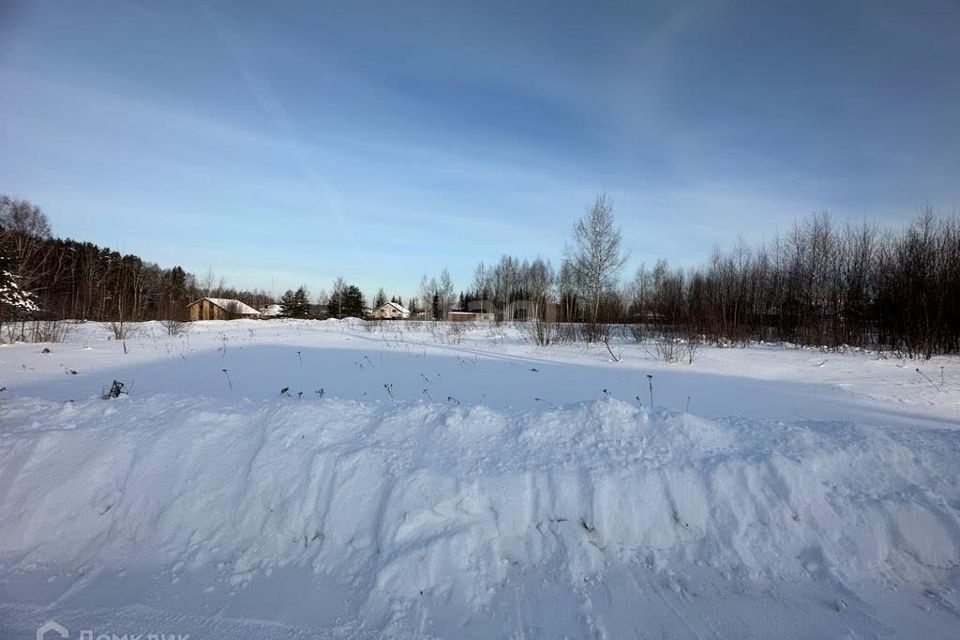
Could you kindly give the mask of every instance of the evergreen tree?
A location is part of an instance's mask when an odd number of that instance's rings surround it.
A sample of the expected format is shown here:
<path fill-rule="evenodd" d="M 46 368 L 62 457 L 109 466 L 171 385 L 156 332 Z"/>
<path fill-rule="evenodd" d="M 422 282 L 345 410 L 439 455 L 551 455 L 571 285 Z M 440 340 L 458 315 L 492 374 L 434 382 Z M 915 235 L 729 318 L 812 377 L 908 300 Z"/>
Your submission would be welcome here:
<path fill-rule="evenodd" d="M 343 299 L 344 291 L 335 289 L 333 293 L 330 296 L 327 305 L 327 314 L 329 317 L 338 319 L 343 317 L 342 311 L 343 309 Z"/>
<path fill-rule="evenodd" d="M 354 285 L 350 285 L 334 291 L 330 298 L 327 307 L 328 313 L 331 317 L 338 318 L 355 317 L 360 318 L 364 317 L 364 312 L 365 300 L 359 288 Z"/>
<path fill-rule="evenodd" d="M 349 285 L 344 292 L 343 309 L 344 317 L 352 317 L 363 318 L 365 302 L 361 290 L 353 285 Z"/>
<path fill-rule="evenodd" d="M 373 305 L 374 309 L 379 308 L 388 302 L 384 291 L 382 287 L 378 289 Z"/>
<path fill-rule="evenodd" d="M 438 293 L 434 293 L 432 303 L 433 320 L 441 319 L 440 300 L 440 296 Z"/>
<path fill-rule="evenodd" d="M 185 319 L 187 306 L 190 302 L 187 275 L 185 271 L 178 265 L 161 275 L 163 283 L 162 291 L 164 292 L 159 310 L 161 317 L 168 319 Z"/>
<path fill-rule="evenodd" d="M 283 317 L 300 318 L 306 318 L 309 314 L 309 304 L 308 295 L 305 287 L 301 286 L 295 291 L 287 290 L 281 298 L 280 302 Z"/>
<path fill-rule="evenodd" d="M 289 310 L 293 307 L 295 294 L 293 290 L 288 289 L 281 297 L 279 303 L 281 308 L 280 317 L 289 317 Z"/>
<path fill-rule="evenodd" d="M 39 310 L 32 294 L 20 287 L 17 276 L 13 273 L 12 260 L 0 251 L 0 320 L 16 318 Z"/>

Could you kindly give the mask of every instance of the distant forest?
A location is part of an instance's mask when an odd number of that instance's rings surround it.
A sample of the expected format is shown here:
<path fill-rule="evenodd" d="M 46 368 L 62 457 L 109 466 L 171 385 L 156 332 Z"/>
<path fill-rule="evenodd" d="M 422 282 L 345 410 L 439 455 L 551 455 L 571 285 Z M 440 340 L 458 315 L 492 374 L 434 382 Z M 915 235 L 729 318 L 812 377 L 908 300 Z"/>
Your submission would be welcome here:
<path fill-rule="evenodd" d="M 924 211 L 903 230 L 882 230 L 870 223 L 837 225 L 826 213 L 798 221 L 791 231 L 760 247 L 740 242 L 728 250 L 716 250 L 706 263 L 693 269 L 671 268 L 664 259 L 640 268 L 626 282 L 621 275 L 627 256 L 609 199 L 602 195 L 575 225 L 558 270 L 549 261 L 505 256 L 492 265 L 478 264 L 472 282 L 457 291 L 448 271 L 421 281 L 419 293 L 406 304 L 421 319 L 444 319 L 451 310 L 466 310 L 488 314 L 496 321 L 526 320 L 531 341 L 544 345 L 566 340 L 609 341 L 612 335 L 690 344 L 742 344 L 763 340 L 836 348 L 844 345 L 900 352 L 917 357 L 960 352 L 960 218 Z M 231 289 L 209 275 L 201 281 L 178 266 L 167 268 L 87 242 L 53 237 L 47 217 L 32 203 L 0 196 L 0 321 L 77 319 L 103 321 L 184 320 L 189 302 L 205 295 L 238 299 L 257 309 L 275 301 L 268 292 Z M 287 315 L 297 317 L 355 316 L 365 303 L 359 289 L 338 278 L 331 292 L 311 304 L 305 287 L 285 293 L 280 302 Z M 376 308 L 388 299 L 381 288 L 372 299 Z M 30 296 L 31 304 L 18 304 L 14 292 Z"/>
<path fill-rule="evenodd" d="M 116 251 L 87 242 L 53 237 L 47 216 L 32 203 L 0 196 L 0 251 L 8 272 L 14 275 L 20 288 L 31 293 L 39 310 L 31 315 L 46 319 L 75 319 L 96 321 L 170 319 L 185 319 L 189 302 L 206 295 L 238 299 L 256 308 L 273 302 L 270 295 L 262 291 L 235 290 L 220 282 L 202 282 L 178 266 L 163 268 L 134 255 L 123 255 Z M 0 300 L 0 322 L 4 319 L 4 303 Z M 14 311 L 7 308 L 8 317 Z"/>

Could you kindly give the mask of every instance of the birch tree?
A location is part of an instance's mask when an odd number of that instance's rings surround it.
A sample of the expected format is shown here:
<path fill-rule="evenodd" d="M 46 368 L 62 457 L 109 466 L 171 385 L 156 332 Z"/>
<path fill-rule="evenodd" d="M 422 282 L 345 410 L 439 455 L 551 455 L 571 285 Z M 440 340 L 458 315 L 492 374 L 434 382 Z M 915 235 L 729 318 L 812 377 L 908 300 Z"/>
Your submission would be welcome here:
<path fill-rule="evenodd" d="M 600 318 L 601 302 L 605 294 L 616 287 L 618 276 L 627 258 L 621 246 L 621 234 L 619 228 L 615 226 L 612 203 L 606 195 L 602 195 L 597 198 L 588 214 L 578 220 L 573 229 L 572 244 L 567 247 L 567 256 L 574 273 L 577 285 L 585 303 L 589 305 L 589 317 L 592 324 L 597 324 Z"/>

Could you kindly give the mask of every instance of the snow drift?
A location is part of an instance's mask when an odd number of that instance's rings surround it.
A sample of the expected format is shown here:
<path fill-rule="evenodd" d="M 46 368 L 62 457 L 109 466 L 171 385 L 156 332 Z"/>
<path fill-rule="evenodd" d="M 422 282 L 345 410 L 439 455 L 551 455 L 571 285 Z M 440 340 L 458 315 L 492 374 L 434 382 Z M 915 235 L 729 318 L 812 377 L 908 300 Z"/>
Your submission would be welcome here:
<path fill-rule="evenodd" d="M 951 585 L 960 564 L 960 432 L 942 429 L 879 428 L 840 422 L 785 422 L 738 419 L 709 420 L 678 412 L 653 412 L 614 398 L 525 412 L 427 402 L 366 402 L 339 400 L 235 401 L 154 395 L 67 403 L 25 398 L 6 406 L 0 433 L 0 571 L 4 597 L 6 614 L 27 613 L 30 602 L 49 601 L 66 610 L 96 602 L 106 592 L 119 603 L 150 604 L 169 613 L 272 621 L 282 626 L 257 632 L 289 638 L 311 627 L 335 635 L 491 637 L 513 624 L 537 635 L 656 635 L 659 609 L 677 616 L 716 595 L 715 622 L 687 620 L 668 635 L 696 637 L 742 633 L 748 613 L 736 613 L 736 593 L 777 593 L 794 588 L 822 594 L 824 608 L 837 615 L 821 627 L 832 633 L 851 629 L 870 636 L 892 633 L 876 594 L 892 589 L 926 590 L 946 614 L 926 632 L 945 634 L 958 616 Z M 659 607 L 635 610 L 653 592 L 664 592 Z M 577 602 L 577 615 L 565 616 L 566 602 Z M 770 632 L 791 636 L 774 621 Z"/>

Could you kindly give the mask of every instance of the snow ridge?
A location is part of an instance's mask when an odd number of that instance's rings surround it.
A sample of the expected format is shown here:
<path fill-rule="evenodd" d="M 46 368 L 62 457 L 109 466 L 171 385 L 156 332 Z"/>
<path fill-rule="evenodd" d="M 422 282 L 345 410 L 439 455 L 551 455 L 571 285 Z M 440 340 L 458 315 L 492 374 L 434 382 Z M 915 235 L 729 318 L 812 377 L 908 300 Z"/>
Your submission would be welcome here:
<path fill-rule="evenodd" d="M 424 402 L 360 402 L 328 398 L 311 404 L 197 399 L 158 395 L 65 404 L 26 398 L 7 408 L 0 432 L 0 573 L 27 582 L 39 576 L 66 587 L 67 593 L 112 588 L 120 581 L 145 600 L 157 586 L 142 574 L 192 588 L 209 601 L 247 589 L 265 594 L 279 574 L 297 582 L 305 595 L 327 603 L 310 622 L 385 633 L 411 628 L 419 611 L 430 610 L 435 625 L 450 617 L 456 630 L 499 605 L 504 587 L 542 574 L 578 594 L 593 580 L 615 581 L 625 565 L 658 580 L 682 567 L 708 572 L 725 585 L 813 581 L 850 598 L 880 581 L 886 587 L 940 583 L 960 565 L 960 494 L 954 463 L 960 456 L 960 431 L 869 427 L 848 423 L 709 420 L 682 413 L 653 413 L 614 398 L 525 412 Z"/>

